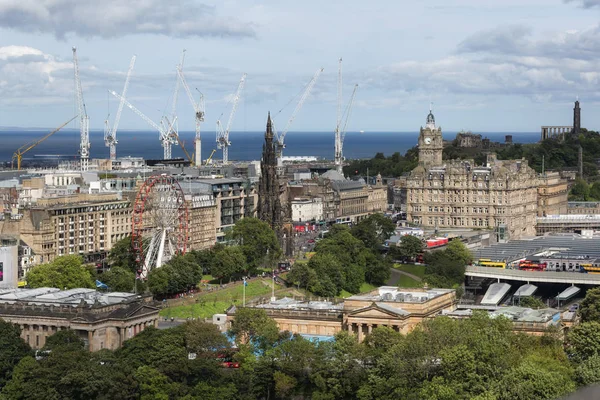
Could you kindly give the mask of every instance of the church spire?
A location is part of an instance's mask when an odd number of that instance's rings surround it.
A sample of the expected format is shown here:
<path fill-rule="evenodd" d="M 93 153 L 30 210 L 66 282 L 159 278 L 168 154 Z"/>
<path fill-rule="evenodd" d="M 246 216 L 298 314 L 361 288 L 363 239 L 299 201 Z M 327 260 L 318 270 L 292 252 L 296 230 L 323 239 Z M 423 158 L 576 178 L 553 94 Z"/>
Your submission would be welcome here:
<path fill-rule="evenodd" d="M 265 135 L 266 138 L 272 138 L 274 137 L 272 127 L 272 122 L 270 114 L 270 112 L 268 113 L 268 117 Z"/>

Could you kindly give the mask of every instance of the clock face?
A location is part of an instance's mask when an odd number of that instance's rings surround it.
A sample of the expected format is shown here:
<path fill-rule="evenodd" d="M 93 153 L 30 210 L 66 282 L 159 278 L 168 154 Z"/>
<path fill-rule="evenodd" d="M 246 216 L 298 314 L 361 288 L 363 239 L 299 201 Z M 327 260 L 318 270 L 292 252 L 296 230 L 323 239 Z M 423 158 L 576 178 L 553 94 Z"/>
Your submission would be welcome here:
<path fill-rule="evenodd" d="M 430 144 L 431 142 L 431 138 L 428 137 L 424 139 L 425 144 Z"/>

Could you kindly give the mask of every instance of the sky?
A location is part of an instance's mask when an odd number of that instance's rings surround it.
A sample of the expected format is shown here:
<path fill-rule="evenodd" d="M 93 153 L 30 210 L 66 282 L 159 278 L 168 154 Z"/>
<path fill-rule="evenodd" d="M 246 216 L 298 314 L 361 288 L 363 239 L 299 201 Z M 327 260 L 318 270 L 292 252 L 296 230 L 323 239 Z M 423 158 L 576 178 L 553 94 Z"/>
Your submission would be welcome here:
<path fill-rule="evenodd" d="M 342 0 L 244 0 L 0 0 L 0 126 L 55 128 L 75 115 L 72 45 L 76 46 L 86 107 L 92 129 L 102 129 L 107 118 L 112 125 L 119 102 L 107 90 L 122 91 L 131 56 L 138 56 L 126 98 L 155 122 L 170 113 L 176 79 L 176 67 L 185 49 L 184 74 L 194 97 L 202 91 L 207 106 L 202 130 L 214 132 L 216 120 L 228 121 L 232 98 L 243 73 L 247 73 L 246 84 L 232 123 L 232 131 L 263 131 L 269 111 L 280 130 L 285 126 L 306 84 L 321 66 L 324 70 L 290 128 L 294 131 L 333 131 L 336 125 L 338 60 L 343 57 L 343 109 L 347 107 L 354 85 L 358 85 L 347 130 L 413 132 L 424 125 L 431 101 L 437 122 L 444 130 L 470 130 L 474 132 L 535 132 L 543 125 L 571 125 L 573 102 L 578 96 L 582 109 L 582 126 L 599 131 L 600 114 L 593 111 L 600 104 L 600 0 L 429 0 L 425 2 L 376 0 L 368 1 Z M 177 98 L 179 130 L 194 130 L 194 111 L 183 89 Z M 147 123 L 125 107 L 119 129 L 149 129 Z"/>

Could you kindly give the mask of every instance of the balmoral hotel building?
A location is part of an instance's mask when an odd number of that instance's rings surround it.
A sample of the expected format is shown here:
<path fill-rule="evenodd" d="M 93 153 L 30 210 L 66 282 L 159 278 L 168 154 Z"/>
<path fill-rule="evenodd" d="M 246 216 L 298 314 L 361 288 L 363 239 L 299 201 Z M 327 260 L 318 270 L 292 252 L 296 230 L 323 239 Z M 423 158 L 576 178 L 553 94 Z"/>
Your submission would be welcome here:
<path fill-rule="evenodd" d="M 534 236 L 538 207 L 549 213 L 557 213 L 566 208 L 567 198 L 566 183 L 558 182 L 556 176 L 549 179 L 539 176 L 528 164 L 527 160 L 498 160 L 494 154 L 488 154 L 486 165 L 476 165 L 473 160 L 442 160 L 443 144 L 441 127 L 437 127 L 432 112 L 428 114 L 425 128 L 421 128 L 418 141 L 419 153 L 419 164 L 408 176 L 402 177 L 398 186 L 406 188 L 406 209 L 408 221 L 424 227 L 439 228 L 447 228 L 488 229 L 496 231 L 499 240 L 515 239 L 525 236 Z"/>

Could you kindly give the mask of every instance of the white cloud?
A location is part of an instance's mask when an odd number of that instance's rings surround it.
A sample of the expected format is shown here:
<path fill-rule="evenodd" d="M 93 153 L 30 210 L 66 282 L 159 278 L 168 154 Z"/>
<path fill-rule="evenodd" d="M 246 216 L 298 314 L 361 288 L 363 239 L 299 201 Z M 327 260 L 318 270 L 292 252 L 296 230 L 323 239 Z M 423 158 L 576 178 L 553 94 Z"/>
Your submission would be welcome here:
<path fill-rule="evenodd" d="M 0 47 L 0 76 L 4 77 L 0 85 L 0 103 L 13 105 L 17 104 L 26 105 L 45 104 L 61 102 L 65 102 L 65 96 L 70 99 L 73 87 L 72 80 L 72 75 L 66 75 L 67 71 L 72 71 L 72 64 L 58 59 L 37 49 L 23 46 Z"/>
<path fill-rule="evenodd" d="M 175 37 L 213 36 L 228 37 L 251 37 L 256 34 L 252 24 L 232 17 L 218 16 L 215 8 L 192 0 L 100 0 L 0 0 L 0 27 L 7 28 L 28 33 L 33 32 L 50 33 L 61 39 L 72 33 L 82 37 L 90 37 L 113 38 L 133 34 L 157 34 Z"/>
<path fill-rule="evenodd" d="M 583 8 L 587 8 L 600 7 L 600 0 L 564 0 L 565 3 L 577 3 L 577 5 Z"/>

